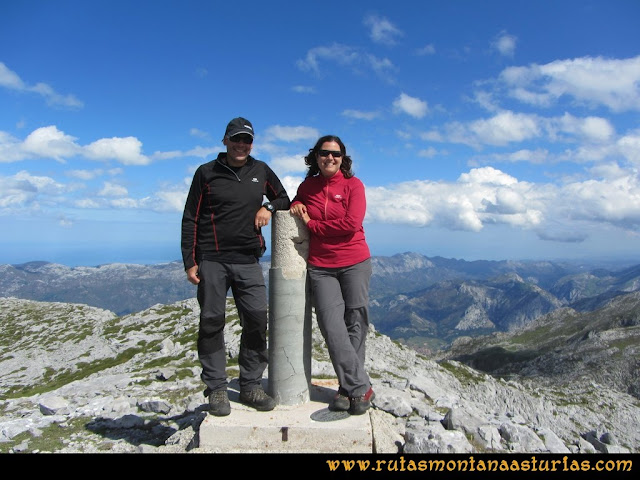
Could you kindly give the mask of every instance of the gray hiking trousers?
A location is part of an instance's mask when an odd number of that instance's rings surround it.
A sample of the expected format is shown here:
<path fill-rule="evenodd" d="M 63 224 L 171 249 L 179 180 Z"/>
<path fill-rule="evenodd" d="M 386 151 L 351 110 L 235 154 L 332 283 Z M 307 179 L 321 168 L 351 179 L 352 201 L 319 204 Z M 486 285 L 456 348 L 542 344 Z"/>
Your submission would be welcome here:
<path fill-rule="evenodd" d="M 197 298 L 201 308 L 198 339 L 198 354 L 202 369 L 201 377 L 206 386 L 205 395 L 213 391 L 226 389 L 228 384 L 226 372 L 226 353 L 224 339 L 226 296 L 230 287 L 234 298 L 242 327 L 239 357 L 239 382 L 241 390 L 249 390 L 260 385 L 263 373 L 267 366 L 268 356 L 266 334 L 268 319 L 266 287 L 260 263 L 246 264 L 232 264 L 203 260 L 199 265 L 199 282 L 197 292 Z"/>
<path fill-rule="evenodd" d="M 346 394 L 353 397 L 364 395 L 371 386 L 369 377 L 365 370 L 365 360 L 366 340 L 369 324 L 368 313 L 369 293 L 369 284 L 372 270 L 370 258 L 360 263 L 348 267 L 332 268 L 322 268 L 309 265 L 307 270 L 310 280 L 314 306 L 319 327 L 327 345 L 331 360 L 341 387 Z"/>

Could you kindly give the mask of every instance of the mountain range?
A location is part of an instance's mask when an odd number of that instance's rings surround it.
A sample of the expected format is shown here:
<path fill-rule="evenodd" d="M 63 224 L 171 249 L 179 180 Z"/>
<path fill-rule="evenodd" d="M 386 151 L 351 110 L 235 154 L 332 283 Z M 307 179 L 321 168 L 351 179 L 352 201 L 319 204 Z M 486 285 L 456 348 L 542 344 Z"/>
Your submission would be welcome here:
<path fill-rule="evenodd" d="M 640 289 L 640 265 L 619 266 L 570 262 L 532 261 L 468 261 L 425 256 L 409 252 L 386 257 L 372 256 L 373 273 L 370 288 L 370 309 L 371 321 L 379 332 L 410 346 L 419 352 L 430 354 L 451 345 L 457 338 L 482 336 L 498 332 L 507 332 L 525 326 L 540 317 L 563 308 L 570 308 L 580 312 L 594 311 L 616 296 Z M 46 262 L 30 262 L 17 265 L 0 265 L 0 296 L 52 302 L 79 303 L 109 310 L 118 315 L 125 315 L 141 311 L 157 304 L 167 304 L 195 297 L 196 288 L 187 282 L 181 261 L 154 265 L 110 264 L 91 267 L 72 267 Z M 270 259 L 266 256 L 261 262 L 265 278 L 268 284 Z"/>

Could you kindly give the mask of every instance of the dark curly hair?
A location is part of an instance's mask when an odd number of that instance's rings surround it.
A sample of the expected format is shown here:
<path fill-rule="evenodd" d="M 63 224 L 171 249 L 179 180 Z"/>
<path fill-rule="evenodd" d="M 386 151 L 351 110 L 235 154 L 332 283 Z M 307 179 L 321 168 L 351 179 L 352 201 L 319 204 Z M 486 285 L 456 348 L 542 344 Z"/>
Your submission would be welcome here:
<path fill-rule="evenodd" d="M 306 177 L 311 177 L 320 173 L 320 172 L 317 162 L 317 154 L 321 147 L 326 142 L 335 142 L 338 144 L 343 155 L 340 169 L 346 179 L 354 176 L 352 169 L 352 160 L 346 153 L 346 148 L 340 137 L 333 135 L 327 135 L 322 137 L 318 140 L 313 148 L 309 149 L 309 153 L 305 158 L 305 163 L 308 167 Z"/>

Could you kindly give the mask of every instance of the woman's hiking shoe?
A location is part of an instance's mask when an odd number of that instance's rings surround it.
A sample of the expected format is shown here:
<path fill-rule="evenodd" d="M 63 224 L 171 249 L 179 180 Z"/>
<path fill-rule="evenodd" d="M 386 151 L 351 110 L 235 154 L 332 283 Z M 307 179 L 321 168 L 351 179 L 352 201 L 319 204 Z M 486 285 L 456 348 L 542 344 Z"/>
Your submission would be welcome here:
<path fill-rule="evenodd" d="M 371 403 L 375 397 L 375 393 L 371 387 L 364 395 L 356 397 L 349 397 L 350 403 L 349 413 L 353 415 L 359 415 L 363 414 L 371 407 Z"/>
<path fill-rule="evenodd" d="M 208 397 L 209 403 L 209 411 L 211 415 L 218 416 L 225 416 L 229 415 L 231 410 L 227 392 L 226 390 L 218 390 L 210 393 Z"/>
<path fill-rule="evenodd" d="M 276 405 L 275 400 L 265 393 L 262 387 L 258 386 L 250 390 L 241 391 L 239 396 L 240 402 L 254 408 L 259 411 L 269 411 L 274 409 Z"/>
<path fill-rule="evenodd" d="M 340 387 L 330 403 L 328 408 L 332 411 L 348 411 L 350 407 L 350 401 L 348 396 L 345 390 Z"/>

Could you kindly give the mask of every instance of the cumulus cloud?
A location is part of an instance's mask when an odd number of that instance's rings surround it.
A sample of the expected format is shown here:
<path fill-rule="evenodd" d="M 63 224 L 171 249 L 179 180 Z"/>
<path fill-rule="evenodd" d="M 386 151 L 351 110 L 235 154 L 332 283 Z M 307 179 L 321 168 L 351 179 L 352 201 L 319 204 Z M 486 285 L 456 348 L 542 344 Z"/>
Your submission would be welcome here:
<path fill-rule="evenodd" d="M 60 131 L 54 126 L 40 128 L 30 133 L 19 147 L 29 158 L 52 158 L 59 161 L 76 155 L 82 150 L 75 142 L 75 138 Z"/>
<path fill-rule="evenodd" d="M 42 201 L 48 202 L 51 199 L 68 191 L 67 187 L 50 177 L 38 175 L 33 175 L 28 172 L 23 170 L 11 176 L 4 177 L 0 176 L 0 208 L 5 209 L 13 209 L 22 208 L 39 209 Z"/>
<path fill-rule="evenodd" d="M 543 117 L 536 114 L 520 113 L 506 110 L 501 111 L 490 117 L 464 122 L 451 122 L 446 124 L 439 129 L 424 133 L 420 136 L 425 140 L 458 143 L 478 148 L 484 145 L 503 146 L 510 144 L 542 139 L 554 142 L 565 141 L 575 142 L 580 141 L 587 145 L 591 145 L 612 142 L 615 136 L 615 129 L 608 119 L 593 116 L 585 117 L 577 117 L 567 113 L 557 117 Z"/>
<path fill-rule="evenodd" d="M 551 106 L 565 96 L 576 103 L 594 108 L 604 106 L 615 112 L 632 111 L 640 110 L 640 56 L 626 59 L 609 59 L 601 57 L 584 57 L 566 60 L 559 60 L 542 65 L 534 64 L 527 66 L 508 67 L 500 73 L 499 80 L 507 89 L 509 95 L 524 103 L 541 107 Z"/>
<path fill-rule="evenodd" d="M 462 175 L 456 183 L 451 183 L 424 181 L 413 181 L 397 185 L 392 188 L 376 187 L 367 189 L 368 205 L 367 220 L 393 223 L 403 223 L 416 226 L 435 225 L 455 230 L 480 231 L 486 223 L 500 223 L 528 228 L 538 224 L 544 219 L 538 194 L 533 186 L 525 182 L 520 182 L 506 174 L 490 167 L 472 170 Z"/>
<path fill-rule="evenodd" d="M 163 211 L 180 213 L 184 210 L 187 194 L 187 190 L 183 189 L 171 188 L 173 189 L 164 189 L 158 192 L 157 195 L 158 201 L 155 208 L 159 211 Z"/>
<path fill-rule="evenodd" d="M 600 173 L 612 173 L 609 177 L 597 180 L 591 179 L 560 184 L 536 184 L 523 181 L 492 167 L 473 168 L 461 175 L 456 182 L 438 182 L 419 180 L 383 187 L 367 187 L 367 222 L 394 223 L 420 227 L 434 226 L 454 230 L 478 232 L 488 225 L 501 224 L 536 232 L 541 239 L 568 242 L 583 241 L 586 237 L 575 229 L 582 223 L 596 224 L 602 223 L 633 231 L 640 227 L 640 180 L 636 171 L 614 168 Z"/>
<path fill-rule="evenodd" d="M 415 118 L 423 118 L 428 112 L 428 105 L 426 101 L 423 101 L 418 98 L 409 96 L 403 92 L 393 102 L 393 108 L 396 113 L 405 113 Z"/>
<path fill-rule="evenodd" d="M 100 139 L 85 146 L 78 144 L 76 138 L 61 131 L 54 126 L 48 126 L 39 128 L 30 133 L 22 142 L 5 132 L 0 132 L 0 161 L 9 162 L 14 162 L 31 159 L 52 159 L 63 162 L 70 158 L 77 156 L 82 156 L 89 159 L 106 161 L 113 160 L 125 165 L 145 165 L 150 163 L 151 159 L 142 153 L 142 143 L 134 137 L 117 137 Z"/>
<path fill-rule="evenodd" d="M 304 158 L 309 152 L 305 152 L 296 155 L 276 156 L 270 163 L 272 167 L 278 172 L 286 173 L 299 172 L 306 172 L 307 168 L 304 162 Z"/>
<path fill-rule="evenodd" d="M 291 200 L 293 200 L 297 192 L 298 187 L 303 182 L 303 177 L 299 176 L 290 175 L 286 175 L 281 177 L 281 181 Z"/>
<path fill-rule="evenodd" d="M 0 86 L 12 90 L 23 93 L 34 93 L 43 97 L 49 106 L 60 106 L 74 108 L 82 108 L 84 103 L 71 94 L 64 95 L 58 93 L 49 85 L 42 82 L 30 85 L 26 83 L 20 78 L 18 74 L 9 69 L 3 62 L 0 62 Z"/>
<path fill-rule="evenodd" d="M 144 165 L 149 164 L 151 160 L 146 156 L 141 153 L 142 148 L 142 144 L 136 137 L 128 137 L 122 138 L 114 137 L 112 138 L 106 138 L 95 141 L 83 148 L 84 155 L 88 158 L 98 160 L 114 160 L 126 165 Z"/>

